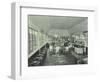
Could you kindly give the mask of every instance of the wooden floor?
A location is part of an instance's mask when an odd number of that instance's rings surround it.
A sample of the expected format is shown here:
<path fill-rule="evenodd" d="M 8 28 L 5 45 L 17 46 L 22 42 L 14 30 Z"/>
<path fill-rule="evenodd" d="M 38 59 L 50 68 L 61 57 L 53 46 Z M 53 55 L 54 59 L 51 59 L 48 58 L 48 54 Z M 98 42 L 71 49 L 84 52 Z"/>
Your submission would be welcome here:
<path fill-rule="evenodd" d="M 55 65 L 67 65 L 76 64 L 77 60 L 74 56 L 68 53 L 66 55 L 62 54 L 52 54 L 52 55 L 48 52 L 44 65 L 44 66 Z"/>

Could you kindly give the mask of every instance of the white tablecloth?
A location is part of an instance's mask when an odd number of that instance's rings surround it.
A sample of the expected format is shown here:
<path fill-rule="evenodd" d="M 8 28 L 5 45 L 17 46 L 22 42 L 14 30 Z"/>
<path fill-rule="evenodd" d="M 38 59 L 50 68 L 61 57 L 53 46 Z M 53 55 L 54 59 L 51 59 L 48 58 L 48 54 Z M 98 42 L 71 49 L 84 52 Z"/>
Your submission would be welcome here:
<path fill-rule="evenodd" d="M 79 48 L 75 47 L 75 52 L 78 54 L 83 54 L 83 48 Z"/>

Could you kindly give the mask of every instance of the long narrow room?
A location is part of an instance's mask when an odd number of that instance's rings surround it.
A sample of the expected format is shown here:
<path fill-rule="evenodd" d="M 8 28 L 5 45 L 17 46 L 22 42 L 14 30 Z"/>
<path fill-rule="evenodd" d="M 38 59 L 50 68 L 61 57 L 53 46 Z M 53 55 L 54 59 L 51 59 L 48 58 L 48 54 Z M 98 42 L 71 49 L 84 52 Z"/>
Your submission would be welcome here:
<path fill-rule="evenodd" d="M 80 17 L 62 16 L 58 16 L 34 15 L 28 15 L 28 65 L 29 67 L 36 66 L 45 66 L 62 65 L 67 65 L 84 64 L 88 64 L 88 18 L 86 17 Z"/>

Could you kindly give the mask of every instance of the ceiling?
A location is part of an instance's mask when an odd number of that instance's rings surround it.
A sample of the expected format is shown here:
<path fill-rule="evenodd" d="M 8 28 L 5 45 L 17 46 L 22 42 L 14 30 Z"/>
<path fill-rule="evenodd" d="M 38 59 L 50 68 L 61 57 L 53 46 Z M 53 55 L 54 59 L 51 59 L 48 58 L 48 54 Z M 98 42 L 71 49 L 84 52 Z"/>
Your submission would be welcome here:
<path fill-rule="evenodd" d="M 63 29 L 67 29 L 68 30 L 69 29 L 80 22 L 86 19 L 82 17 L 70 17 L 66 16 L 68 17 L 51 17 L 49 18 L 50 22 L 50 26 L 52 26 L 50 28 Z"/>
<path fill-rule="evenodd" d="M 46 32 L 48 32 L 53 29 L 57 29 L 58 31 L 58 29 L 63 30 L 69 30 L 73 29 L 74 26 L 87 19 L 87 17 L 78 17 L 64 16 L 37 16 L 32 15 L 28 16 L 29 21 L 31 21 L 31 23 L 37 26 L 37 28 Z"/>

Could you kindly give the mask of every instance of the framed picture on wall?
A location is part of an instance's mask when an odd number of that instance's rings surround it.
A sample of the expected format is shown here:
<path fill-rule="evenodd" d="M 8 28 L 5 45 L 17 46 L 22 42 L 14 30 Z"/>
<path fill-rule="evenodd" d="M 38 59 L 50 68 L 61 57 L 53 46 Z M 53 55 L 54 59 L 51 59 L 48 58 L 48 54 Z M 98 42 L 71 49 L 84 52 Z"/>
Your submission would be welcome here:
<path fill-rule="evenodd" d="M 68 75 L 72 75 L 95 73 L 95 64 L 93 60 L 95 49 L 94 51 L 95 45 L 94 47 L 95 39 L 95 30 L 94 32 L 95 26 L 95 15 L 96 9 L 92 8 L 78 7 L 73 7 L 69 6 L 65 8 L 54 7 L 52 6 L 50 7 L 42 5 L 37 5 L 30 3 L 12 3 L 12 53 L 12 65 L 11 70 L 12 74 L 12 78 L 17 79 L 27 79 L 42 78 L 59 76 Z"/>

